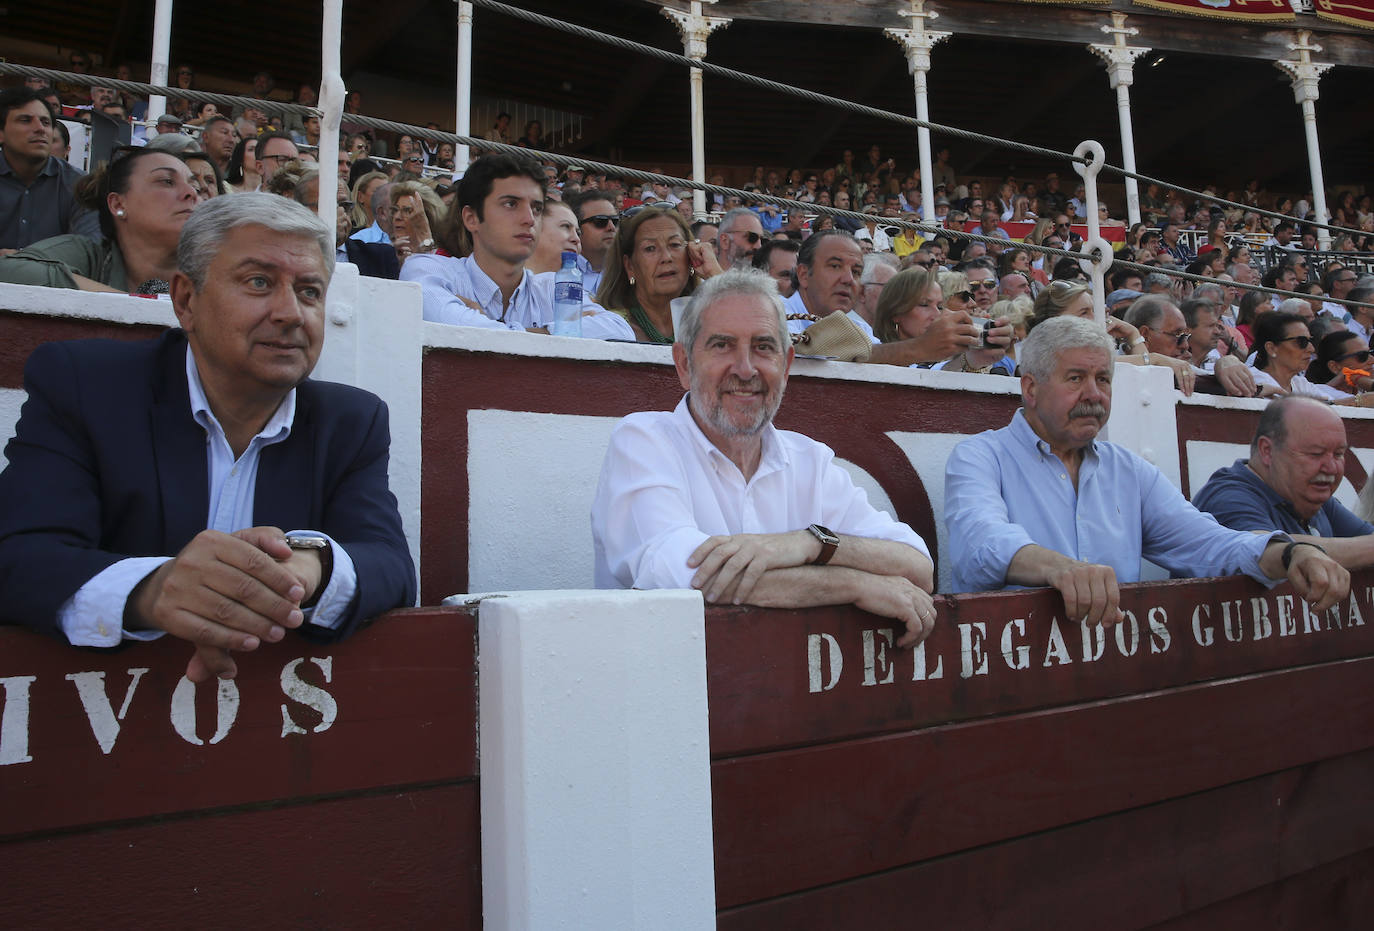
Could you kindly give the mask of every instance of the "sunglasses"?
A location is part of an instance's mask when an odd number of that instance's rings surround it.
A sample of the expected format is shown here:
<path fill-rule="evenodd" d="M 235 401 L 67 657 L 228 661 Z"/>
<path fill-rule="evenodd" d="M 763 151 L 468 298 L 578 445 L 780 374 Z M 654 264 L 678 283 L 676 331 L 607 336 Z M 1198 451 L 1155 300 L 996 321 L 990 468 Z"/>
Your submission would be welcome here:
<path fill-rule="evenodd" d="M 754 245 L 760 242 L 762 238 L 761 235 L 752 231 L 743 231 L 739 232 L 731 231 L 721 231 L 720 235 L 740 236 L 745 238 L 750 245 Z"/>
<path fill-rule="evenodd" d="M 1312 347 L 1313 341 L 1309 335 L 1299 335 L 1276 340 L 1275 342 L 1280 343 L 1292 341 L 1296 343 L 1299 349 L 1306 350 Z"/>
<path fill-rule="evenodd" d="M 969 287 L 971 291 L 984 290 L 991 290 L 995 291 L 998 287 L 997 283 L 993 281 L 980 281 L 976 282 L 970 282 Z"/>
<path fill-rule="evenodd" d="M 1372 354 L 1371 350 L 1361 350 L 1343 355 L 1338 358 L 1338 362 L 1353 358 L 1361 364 L 1368 362 Z"/>
<path fill-rule="evenodd" d="M 605 229 L 609 226 L 614 227 L 618 225 L 620 219 L 616 216 L 610 215 L 594 215 L 586 218 L 581 221 L 582 224 L 592 224 L 598 229 Z"/>

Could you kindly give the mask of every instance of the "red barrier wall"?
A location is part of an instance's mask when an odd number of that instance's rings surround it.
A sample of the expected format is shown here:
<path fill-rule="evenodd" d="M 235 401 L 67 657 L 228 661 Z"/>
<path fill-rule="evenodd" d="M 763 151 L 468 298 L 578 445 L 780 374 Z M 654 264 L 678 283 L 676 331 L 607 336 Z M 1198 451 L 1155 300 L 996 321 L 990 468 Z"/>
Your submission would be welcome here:
<path fill-rule="evenodd" d="M 718 903 L 721 928 L 826 928 L 923 923 L 936 927 L 1139 928 L 1208 911 L 1239 916 L 1271 902 L 1319 902 L 1307 927 L 1354 927 L 1337 919 L 1356 906 L 1370 918 L 1371 882 L 1342 880 L 1374 853 L 1374 651 L 1374 574 L 1366 573 L 1351 600 L 1329 615 L 1313 616 L 1285 585 L 1269 593 L 1248 580 L 1209 580 L 1128 586 L 1122 594 L 1129 621 L 1101 637 L 1056 615 L 1063 608 L 1048 591 L 945 598 L 938 627 L 920 652 L 895 651 L 891 632 L 857 610 L 772 611 L 713 609 L 707 613 Z"/>
<path fill-rule="evenodd" d="M 343 644 L 317 645 L 293 636 L 239 657 L 240 676 L 230 684 L 193 686 L 181 678 L 189 648 L 168 638 L 111 652 L 75 649 L 19 629 L 0 627 L 0 862 L 10 894 L 0 899 L 0 927 L 144 926 L 317 927 L 425 925 L 480 927 L 480 860 L 476 725 L 476 621 L 466 609 L 395 611 Z"/>

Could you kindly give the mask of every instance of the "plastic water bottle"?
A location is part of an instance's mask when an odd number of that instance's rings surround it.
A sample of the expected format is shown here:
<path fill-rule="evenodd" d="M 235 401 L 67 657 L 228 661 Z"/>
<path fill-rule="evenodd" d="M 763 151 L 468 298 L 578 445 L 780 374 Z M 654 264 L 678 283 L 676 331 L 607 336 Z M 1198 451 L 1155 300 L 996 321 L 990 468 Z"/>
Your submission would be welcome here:
<path fill-rule="evenodd" d="M 582 316 L 583 294 L 582 273 L 576 264 L 577 252 L 566 251 L 561 254 L 562 265 L 555 277 L 554 292 L 554 317 L 551 328 L 552 335 L 582 337 Z"/>

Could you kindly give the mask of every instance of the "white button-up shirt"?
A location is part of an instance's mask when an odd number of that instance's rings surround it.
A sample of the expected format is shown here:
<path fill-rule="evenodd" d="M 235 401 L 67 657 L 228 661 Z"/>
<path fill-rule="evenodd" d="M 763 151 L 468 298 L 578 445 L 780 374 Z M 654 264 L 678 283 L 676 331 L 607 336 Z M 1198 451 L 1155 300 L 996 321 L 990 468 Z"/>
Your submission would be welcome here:
<path fill-rule="evenodd" d="M 555 273 L 532 274 L 527 268 L 508 305 L 504 305 L 500 288 L 478 265 L 472 257 L 457 258 L 435 254 L 410 255 L 402 267 L 399 279 L 419 282 L 422 287 L 424 320 L 440 323 L 524 331 L 532 327 L 548 327 L 553 319 L 553 297 Z M 633 331 L 623 318 L 590 300 L 584 287 L 582 333 L 584 338 L 636 340 Z M 475 302 L 480 310 L 469 305 L 462 298 Z"/>
<path fill-rule="evenodd" d="M 761 462 L 754 475 L 746 481 L 737 466 L 704 435 L 693 419 L 685 396 L 674 411 L 634 413 L 620 422 L 612 434 L 591 512 L 595 559 L 595 583 L 598 588 L 689 588 L 695 570 L 686 566 L 689 555 L 711 535 L 791 532 L 818 523 L 839 534 L 903 542 L 929 557 L 925 542 L 909 527 L 873 507 L 826 446 L 797 433 L 764 426 Z"/>

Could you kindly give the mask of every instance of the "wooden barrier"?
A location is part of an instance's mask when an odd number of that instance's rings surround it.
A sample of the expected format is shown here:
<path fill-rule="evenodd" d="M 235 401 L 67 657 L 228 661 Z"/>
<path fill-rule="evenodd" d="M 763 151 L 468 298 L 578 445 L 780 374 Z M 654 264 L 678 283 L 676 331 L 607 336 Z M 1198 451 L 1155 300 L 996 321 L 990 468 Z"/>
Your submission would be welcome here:
<path fill-rule="evenodd" d="M 0 926 L 64 928 L 98 920 L 105 925 L 321 926 L 480 925 L 475 617 L 465 609 L 433 608 L 392 613 L 343 644 L 317 645 L 293 636 L 239 657 L 240 676 L 231 683 L 193 685 L 182 677 L 189 648 L 169 638 L 116 651 L 78 650 L 19 629 L 0 628 L 0 857 L 9 894 L 0 901 Z"/>
<path fill-rule="evenodd" d="M 1351 886 L 1345 879 L 1374 854 L 1374 715 L 1374 573 L 1364 573 L 1348 603 L 1319 618 L 1284 586 L 1269 592 L 1247 579 L 1208 580 L 1127 586 L 1122 594 L 1128 621 L 1110 632 L 1065 623 L 1057 597 L 1047 591 L 944 598 L 939 626 L 920 651 L 894 651 L 892 631 L 853 609 L 803 612 L 713 609 L 707 617 L 719 927 L 724 928 L 827 928 L 919 922 L 946 927 L 1145 927 L 1214 908 L 1244 914 L 1257 903 L 1294 896 L 1323 903 L 1305 927 L 1351 927 L 1337 920 L 1355 895 L 1368 918 L 1374 890 L 1367 875 Z"/>

